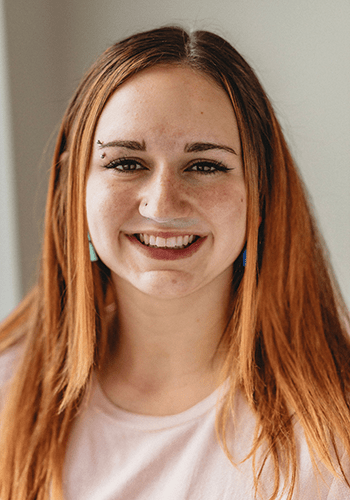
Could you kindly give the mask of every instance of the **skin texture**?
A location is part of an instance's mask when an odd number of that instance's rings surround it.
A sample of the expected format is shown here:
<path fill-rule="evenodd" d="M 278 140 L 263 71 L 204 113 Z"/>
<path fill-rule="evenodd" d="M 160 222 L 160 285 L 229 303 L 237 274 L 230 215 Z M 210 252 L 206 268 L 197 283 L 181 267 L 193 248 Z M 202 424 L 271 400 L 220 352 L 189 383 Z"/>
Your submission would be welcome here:
<path fill-rule="evenodd" d="M 112 271 L 118 309 L 118 345 L 101 377 L 103 388 L 112 401 L 127 410 L 150 414 L 168 414 L 182 411 L 209 394 L 215 387 L 214 377 L 221 363 L 213 363 L 213 357 L 225 323 L 233 263 L 244 247 L 246 226 L 246 197 L 239 137 L 234 111 L 226 93 L 207 77 L 188 68 L 161 66 L 141 72 L 124 84 L 111 97 L 103 111 L 97 126 L 92 159 L 87 182 L 86 203 L 89 231 L 97 254 Z M 137 233 L 172 236 L 193 234 L 203 238 L 197 251 L 190 255 L 170 260 L 156 258 L 129 236 Z M 209 143 L 226 147 L 230 150 L 216 148 L 203 151 L 188 151 L 193 143 Z M 215 172 L 214 160 L 230 170 L 207 174 L 202 173 L 204 167 Z M 111 144 L 116 141 L 137 141 L 139 147 L 122 147 Z M 127 166 L 121 167 L 118 159 L 129 159 Z M 180 390 L 179 405 L 173 401 Z"/>

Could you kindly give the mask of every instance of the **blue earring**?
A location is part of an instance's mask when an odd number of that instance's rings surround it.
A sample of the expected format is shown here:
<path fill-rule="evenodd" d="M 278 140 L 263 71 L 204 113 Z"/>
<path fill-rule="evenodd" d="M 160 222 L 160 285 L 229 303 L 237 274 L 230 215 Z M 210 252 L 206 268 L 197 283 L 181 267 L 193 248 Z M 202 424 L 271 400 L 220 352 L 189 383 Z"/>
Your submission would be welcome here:
<path fill-rule="evenodd" d="M 247 266 L 246 265 L 246 248 L 243 253 L 243 267 Z"/>
<path fill-rule="evenodd" d="M 90 234 L 88 233 L 89 248 L 90 256 L 90 261 L 92 262 L 96 262 L 98 259 L 98 257 L 95 251 L 93 244 L 92 245 Z"/>

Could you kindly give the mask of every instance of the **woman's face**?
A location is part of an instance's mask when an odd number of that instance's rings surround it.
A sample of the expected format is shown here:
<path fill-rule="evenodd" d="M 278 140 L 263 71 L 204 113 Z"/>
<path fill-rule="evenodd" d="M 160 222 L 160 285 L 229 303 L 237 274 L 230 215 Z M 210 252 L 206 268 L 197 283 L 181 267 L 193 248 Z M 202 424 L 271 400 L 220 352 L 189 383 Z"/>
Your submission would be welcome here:
<path fill-rule="evenodd" d="M 246 229 L 246 197 L 239 134 L 233 109 L 227 94 L 207 77 L 187 67 L 159 66 L 141 72 L 124 84 L 111 96 L 102 113 L 97 126 L 86 192 L 87 220 L 92 241 L 98 255 L 111 272 L 116 287 L 122 281 L 147 294 L 164 298 L 185 296 L 220 279 L 232 279 L 232 265 L 244 246 Z"/>

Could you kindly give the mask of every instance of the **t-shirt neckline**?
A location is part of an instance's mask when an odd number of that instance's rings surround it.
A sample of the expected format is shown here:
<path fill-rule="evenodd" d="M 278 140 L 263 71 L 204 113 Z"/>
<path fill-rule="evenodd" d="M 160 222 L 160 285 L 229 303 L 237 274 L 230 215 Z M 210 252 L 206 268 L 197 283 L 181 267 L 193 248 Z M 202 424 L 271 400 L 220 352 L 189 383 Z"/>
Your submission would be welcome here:
<path fill-rule="evenodd" d="M 167 429 L 185 424 L 195 419 L 199 418 L 211 410 L 215 409 L 216 403 L 222 400 L 228 389 L 228 380 L 222 384 L 211 394 L 190 408 L 182 412 L 176 414 L 164 416 L 157 416 L 138 414 L 127 411 L 118 407 L 111 402 L 105 394 L 96 376 L 93 376 L 93 388 L 91 396 L 91 404 L 95 412 L 103 413 L 107 418 L 112 419 L 120 425 L 140 429 L 147 431 Z"/>

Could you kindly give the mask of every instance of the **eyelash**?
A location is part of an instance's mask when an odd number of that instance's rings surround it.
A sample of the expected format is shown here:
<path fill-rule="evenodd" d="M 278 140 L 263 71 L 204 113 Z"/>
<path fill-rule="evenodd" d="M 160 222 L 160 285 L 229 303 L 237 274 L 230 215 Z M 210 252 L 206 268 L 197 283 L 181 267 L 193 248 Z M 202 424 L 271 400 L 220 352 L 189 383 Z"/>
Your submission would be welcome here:
<path fill-rule="evenodd" d="M 104 167 L 107 169 L 113 169 L 119 173 L 130 174 L 136 171 L 146 170 L 140 163 L 132 159 L 126 158 L 121 158 L 117 160 L 113 160 Z M 204 168 L 204 167 L 215 168 L 215 170 L 192 170 L 193 172 L 200 173 L 200 175 L 215 175 L 222 172 L 226 173 L 232 169 L 225 166 L 223 163 L 211 160 L 201 160 L 193 163 L 189 168 L 198 167 L 198 166 Z M 135 166 L 126 170 L 119 168 L 119 166 L 123 167 L 128 166 Z M 143 168 L 134 168 L 140 165 Z M 190 169 L 185 171 L 191 171 Z"/>

